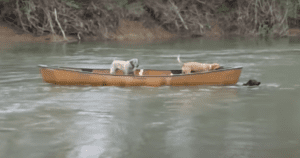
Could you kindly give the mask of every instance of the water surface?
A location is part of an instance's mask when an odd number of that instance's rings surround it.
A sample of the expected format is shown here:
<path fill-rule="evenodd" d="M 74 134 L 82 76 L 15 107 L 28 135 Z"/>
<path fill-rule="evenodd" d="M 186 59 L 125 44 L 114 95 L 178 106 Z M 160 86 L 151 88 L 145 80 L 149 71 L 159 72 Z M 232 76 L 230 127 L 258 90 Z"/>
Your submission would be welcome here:
<path fill-rule="evenodd" d="M 274 158 L 291 157 L 300 157 L 300 86 L 299 77 L 300 46 L 297 38 L 288 38 L 272 40 L 260 39 L 229 38 L 220 40 L 210 39 L 185 39 L 159 43 L 135 44 L 128 44 L 112 42 L 96 43 L 50 44 L 15 44 L 14 46 L 0 49 L 0 157 L 32 158 L 49 157 L 84 158 L 125 158 L 157 157 L 168 158 L 196 158 L 200 157 L 211 158 L 227 158 L 270 157 Z M 132 58 L 138 58 L 140 62 L 140 68 L 159 69 L 181 69 L 176 59 L 179 53 L 183 62 L 194 61 L 208 63 L 218 63 L 225 66 L 242 66 L 243 68 L 239 82 L 233 86 L 157 87 L 95 87 L 55 86 L 43 82 L 37 67 L 38 64 L 92 68 L 108 68 L 114 59 L 128 60 Z M 241 85 L 251 79 L 256 79 L 262 83 L 257 87 L 246 87 Z"/>

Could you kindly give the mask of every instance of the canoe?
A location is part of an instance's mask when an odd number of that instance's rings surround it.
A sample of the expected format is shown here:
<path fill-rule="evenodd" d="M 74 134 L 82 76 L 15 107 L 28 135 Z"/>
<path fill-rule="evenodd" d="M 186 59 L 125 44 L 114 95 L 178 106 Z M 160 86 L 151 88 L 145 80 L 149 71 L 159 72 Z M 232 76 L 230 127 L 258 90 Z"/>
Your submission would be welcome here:
<path fill-rule="evenodd" d="M 129 75 L 123 75 L 123 71 L 117 70 L 116 75 L 112 75 L 109 73 L 110 69 L 98 69 L 82 68 L 60 67 L 55 66 L 39 65 L 40 72 L 42 76 L 44 82 L 45 82 L 57 85 L 78 85 L 99 86 L 149 86 L 153 87 L 164 86 L 185 86 L 208 85 L 232 85 L 237 83 L 241 73 L 242 67 L 228 68 L 221 67 L 220 69 L 210 71 L 206 72 L 196 72 L 189 74 L 181 74 L 182 70 L 165 70 L 137 69 L 133 74 Z"/>

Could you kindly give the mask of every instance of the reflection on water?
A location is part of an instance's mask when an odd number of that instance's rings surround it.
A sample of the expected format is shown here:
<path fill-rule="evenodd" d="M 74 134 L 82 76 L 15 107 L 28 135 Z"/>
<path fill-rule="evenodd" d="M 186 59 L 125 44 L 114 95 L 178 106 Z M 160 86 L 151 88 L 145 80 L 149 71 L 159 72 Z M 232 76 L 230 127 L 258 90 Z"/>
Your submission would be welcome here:
<path fill-rule="evenodd" d="M 239 40 L 233 38 L 225 40 L 183 40 L 160 43 L 137 45 L 121 45 L 111 42 L 104 43 L 58 44 L 47 45 L 41 44 L 22 45 L 9 49 L 0 50 L 0 157 L 68 157 L 73 158 L 96 157 L 119 157 L 138 158 L 143 157 L 190 158 L 203 157 L 207 158 L 260 157 L 271 157 L 275 158 L 290 157 L 300 157 L 300 117 L 299 94 L 300 90 L 298 69 L 299 65 L 299 46 L 287 39 L 280 39 L 275 41 Z M 92 87 L 56 86 L 43 83 L 37 67 L 38 64 L 96 68 L 108 68 L 114 58 L 123 59 L 139 58 L 141 68 L 165 69 L 181 69 L 175 57 L 180 53 L 183 62 L 194 61 L 210 63 L 215 62 L 228 66 L 244 66 L 238 85 L 230 86 L 158 87 Z M 241 85 L 250 79 L 255 79 L 263 83 L 258 87 L 246 87 Z"/>

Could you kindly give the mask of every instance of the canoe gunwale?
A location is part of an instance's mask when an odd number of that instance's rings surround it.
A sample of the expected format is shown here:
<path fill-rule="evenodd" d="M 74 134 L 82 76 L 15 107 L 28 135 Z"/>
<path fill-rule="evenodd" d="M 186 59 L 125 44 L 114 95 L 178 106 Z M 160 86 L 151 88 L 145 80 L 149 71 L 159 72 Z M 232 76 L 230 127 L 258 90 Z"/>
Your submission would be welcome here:
<path fill-rule="evenodd" d="M 198 75 L 210 73 L 219 72 L 225 71 L 232 70 L 242 69 L 244 67 L 238 66 L 240 67 L 229 67 L 221 69 L 204 72 L 196 72 L 189 74 L 182 74 L 164 75 L 127 75 L 115 75 L 99 73 L 91 72 L 94 70 L 110 70 L 108 69 L 88 68 L 78 68 L 66 67 L 52 66 L 42 65 L 38 65 L 39 68 L 42 68 L 56 70 L 63 70 L 68 71 L 77 72 L 85 74 L 92 74 L 101 75 L 112 76 L 129 77 L 180 77 L 185 76 Z M 161 70 L 147 69 L 143 69 L 144 71 L 146 70 L 163 71 L 181 71 L 179 70 Z M 88 71 L 82 71 L 84 70 L 90 70 Z"/>

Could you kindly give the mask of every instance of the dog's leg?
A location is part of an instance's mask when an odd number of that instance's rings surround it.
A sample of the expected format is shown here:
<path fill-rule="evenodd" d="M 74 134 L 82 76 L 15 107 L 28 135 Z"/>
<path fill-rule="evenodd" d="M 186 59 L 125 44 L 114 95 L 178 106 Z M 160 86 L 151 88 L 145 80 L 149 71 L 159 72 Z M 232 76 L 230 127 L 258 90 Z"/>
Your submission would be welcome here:
<path fill-rule="evenodd" d="M 110 70 L 110 74 L 113 75 L 115 75 L 115 71 L 112 67 Z"/>
<path fill-rule="evenodd" d="M 116 73 L 116 68 L 114 64 L 112 64 L 110 69 L 110 73 L 111 75 L 115 75 Z"/>
<path fill-rule="evenodd" d="M 116 68 L 115 65 L 115 59 L 114 59 L 110 67 L 110 73 L 111 75 L 115 75 Z"/>
<path fill-rule="evenodd" d="M 129 74 L 128 69 L 126 69 L 123 71 L 123 75 L 128 75 Z"/>

